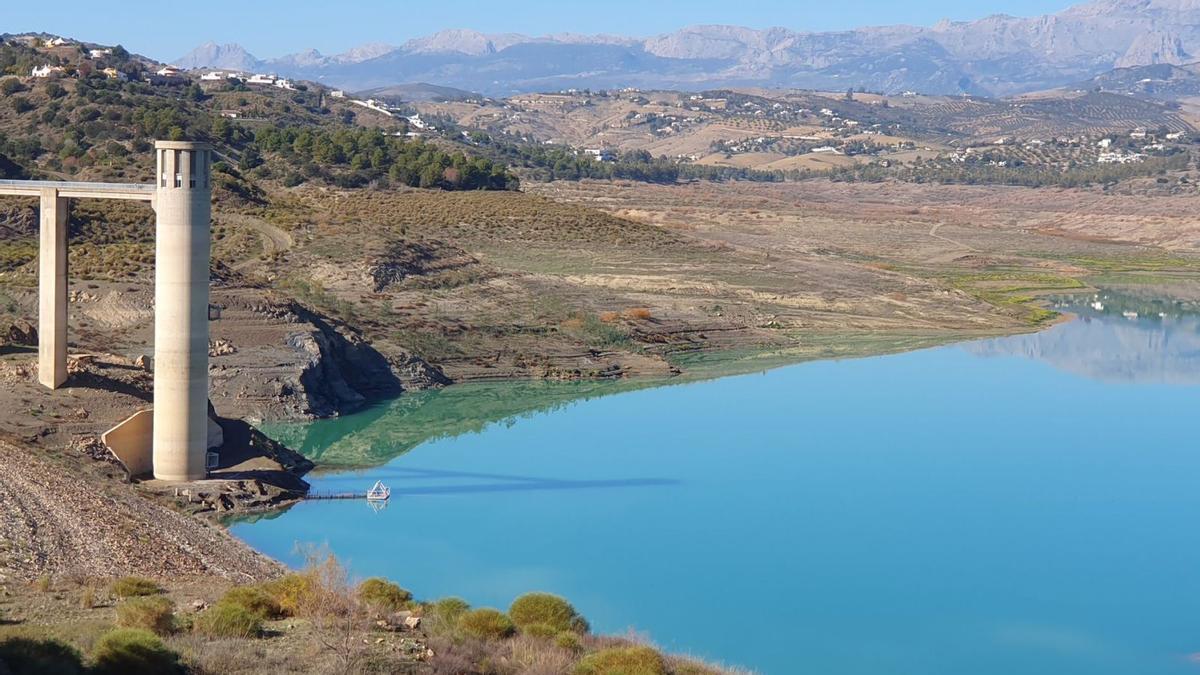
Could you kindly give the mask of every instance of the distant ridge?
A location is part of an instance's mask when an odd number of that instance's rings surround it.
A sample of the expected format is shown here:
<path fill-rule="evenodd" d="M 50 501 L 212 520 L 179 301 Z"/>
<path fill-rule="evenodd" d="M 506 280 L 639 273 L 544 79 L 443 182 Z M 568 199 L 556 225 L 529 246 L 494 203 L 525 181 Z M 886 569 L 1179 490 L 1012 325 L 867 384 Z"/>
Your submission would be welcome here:
<path fill-rule="evenodd" d="M 384 100 L 394 99 L 399 101 L 412 103 L 431 102 L 464 101 L 485 98 L 480 94 L 464 90 L 425 83 L 409 83 L 366 90 L 358 93 L 360 96 Z"/>
<path fill-rule="evenodd" d="M 1055 14 L 1030 18 L 996 15 L 973 21 L 942 21 L 931 27 L 886 26 L 827 33 L 800 32 L 785 28 L 755 29 L 724 25 L 693 26 L 652 38 L 570 34 L 533 37 L 513 33 L 491 34 L 465 29 L 446 30 L 393 47 L 375 44 L 330 57 L 313 50 L 261 61 L 237 45 L 204 44 L 174 63 L 187 68 L 212 67 L 269 70 L 358 91 L 409 82 L 425 82 L 494 95 L 561 88 L 660 87 L 697 89 L 731 86 L 789 87 L 834 90 L 857 88 L 894 93 L 911 90 L 925 93 L 1007 95 L 1056 87 L 1088 79 L 1117 67 L 1188 63 L 1200 56 L 1200 0 L 1095 0 Z"/>

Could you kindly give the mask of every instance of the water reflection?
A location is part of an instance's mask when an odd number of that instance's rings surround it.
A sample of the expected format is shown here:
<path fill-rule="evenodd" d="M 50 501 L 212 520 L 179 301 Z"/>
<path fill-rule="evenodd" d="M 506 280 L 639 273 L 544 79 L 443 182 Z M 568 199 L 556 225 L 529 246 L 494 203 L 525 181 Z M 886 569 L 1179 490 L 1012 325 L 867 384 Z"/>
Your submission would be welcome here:
<path fill-rule="evenodd" d="M 1200 383 L 1200 314 L 1188 303 L 1141 298 L 1109 292 L 1084 298 L 1064 299 L 1054 304 L 1057 310 L 1077 315 L 1078 319 L 1035 334 L 986 340 L 965 345 L 964 349 L 977 356 L 1020 356 L 1045 362 L 1067 372 L 1106 382 L 1149 383 L 1188 385 Z"/>

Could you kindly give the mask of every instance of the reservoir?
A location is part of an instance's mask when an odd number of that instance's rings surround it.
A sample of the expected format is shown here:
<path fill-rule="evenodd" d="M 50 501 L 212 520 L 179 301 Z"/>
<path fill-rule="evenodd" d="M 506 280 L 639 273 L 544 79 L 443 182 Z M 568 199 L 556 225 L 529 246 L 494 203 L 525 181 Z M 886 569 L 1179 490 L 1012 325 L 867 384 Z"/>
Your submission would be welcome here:
<path fill-rule="evenodd" d="M 426 600 L 456 594 L 476 606 L 506 608 L 516 595 L 538 589 L 566 596 L 600 633 L 638 632 L 668 650 L 765 673 L 975 675 L 1200 673 L 1200 417 L 1200 319 L 1178 304 L 1105 294 L 1063 307 L 1078 317 L 1035 334 L 978 341 L 880 357 L 804 363 L 747 375 L 689 382 L 541 383 L 466 385 L 412 395 L 346 418 L 267 429 L 329 469 L 309 477 L 317 491 L 363 491 L 378 479 L 392 487 L 391 504 L 377 513 L 364 501 L 303 503 L 280 515 L 234 526 L 233 533 L 269 555 L 299 566 L 297 542 L 325 544 L 359 576 L 388 576 Z"/>

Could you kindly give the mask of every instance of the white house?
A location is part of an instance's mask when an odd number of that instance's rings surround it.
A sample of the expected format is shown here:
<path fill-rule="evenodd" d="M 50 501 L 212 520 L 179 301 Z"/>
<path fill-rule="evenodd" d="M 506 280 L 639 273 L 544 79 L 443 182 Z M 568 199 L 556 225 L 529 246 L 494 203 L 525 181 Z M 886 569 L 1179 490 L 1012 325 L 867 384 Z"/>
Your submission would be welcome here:
<path fill-rule="evenodd" d="M 222 71 L 211 71 L 201 75 L 200 79 L 203 81 L 219 81 L 227 79 L 228 75 Z"/>
<path fill-rule="evenodd" d="M 345 98 L 345 92 L 342 90 L 334 90 L 329 93 L 332 98 L 338 98 L 340 99 Z"/>
<path fill-rule="evenodd" d="M 352 103 L 389 116 L 393 116 L 393 113 L 381 104 L 372 99 L 365 101 L 355 99 L 351 99 L 350 102 Z"/>
<path fill-rule="evenodd" d="M 31 73 L 32 77 L 39 78 L 46 78 L 54 75 L 63 73 L 65 69 L 60 66 L 53 66 L 46 64 L 41 66 L 33 68 Z"/>
<path fill-rule="evenodd" d="M 274 85 L 277 79 L 275 76 L 263 74 L 255 74 L 246 80 L 247 84 L 264 85 Z"/>
<path fill-rule="evenodd" d="M 295 86 L 287 79 L 279 79 L 274 82 L 274 86 L 278 88 L 289 90 L 295 90 Z"/>
<path fill-rule="evenodd" d="M 111 56 L 114 51 L 110 48 L 106 48 L 102 49 L 89 49 L 89 57 L 93 59 L 98 59 L 102 58 L 106 56 Z"/>
<path fill-rule="evenodd" d="M 64 38 L 60 37 L 56 37 L 46 42 L 47 46 L 53 47 L 64 46 L 72 44 L 72 43 Z"/>
<path fill-rule="evenodd" d="M 615 152 L 613 150 L 606 148 L 589 148 L 584 150 L 586 154 L 601 162 L 613 162 L 616 158 Z"/>
<path fill-rule="evenodd" d="M 157 75 L 162 77 L 171 78 L 179 77 L 183 74 L 181 70 L 172 66 L 166 66 L 156 71 Z"/>

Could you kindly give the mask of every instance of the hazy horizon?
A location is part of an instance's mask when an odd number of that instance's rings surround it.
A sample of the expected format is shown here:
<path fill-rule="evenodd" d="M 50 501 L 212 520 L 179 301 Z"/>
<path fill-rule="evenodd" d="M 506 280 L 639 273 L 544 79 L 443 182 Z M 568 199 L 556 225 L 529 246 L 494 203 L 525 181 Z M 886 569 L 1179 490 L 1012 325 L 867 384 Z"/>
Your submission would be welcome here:
<path fill-rule="evenodd" d="M 904 5 L 877 0 L 854 0 L 836 5 L 800 6 L 780 0 L 768 0 L 750 5 L 701 0 L 689 2 L 636 3 L 631 0 L 611 0 L 603 5 L 568 6 L 543 0 L 506 6 L 469 0 L 458 3 L 454 13 L 442 13 L 374 0 L 344 3 L 331 15 L 328 4 L 306 1 L 292 3 L 266 2 L 253 4 L 214 0 L 203 5 L 165 5 L 138 0 L 96 13 L 93 5 L 76 0 L 63 0 L 51 16 L 38 6 L 8 7 L 4 32 L 47 32 L 84 40 L 125 45 L 127 49 L 167 62 L 206 42 L 236 43 L 262 59 L 314 48 L 326 54 L 336 54 L 366 43 L 401 44 L 407 40 L 449 29 L 466 29 L 489 33 L 520 33 L 533 36 L 561 33 L 606 34 L 639 37 L 668 33 L 693 24 L 723 24 L 759 28 L 780 27 L 804 31 L 838 31 L 864 26 L 900 24 L 931 25 L 941 20 L 972 20 L 995 14 L 1033 16 L 1056 12 L 1077 3 L 1069 0 L 994 0 L 982 6 L 967 6 L 952 0 L 930 0 Z"/>

